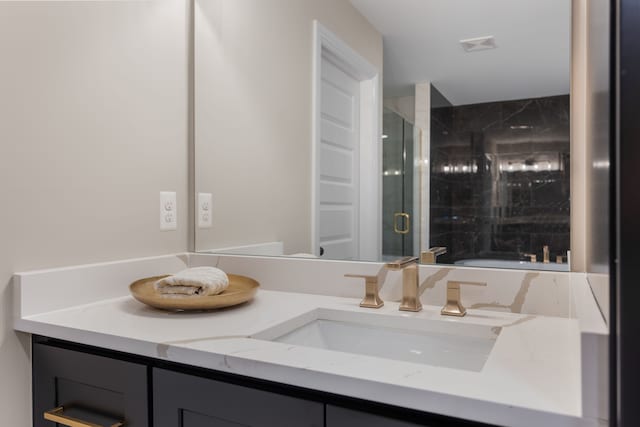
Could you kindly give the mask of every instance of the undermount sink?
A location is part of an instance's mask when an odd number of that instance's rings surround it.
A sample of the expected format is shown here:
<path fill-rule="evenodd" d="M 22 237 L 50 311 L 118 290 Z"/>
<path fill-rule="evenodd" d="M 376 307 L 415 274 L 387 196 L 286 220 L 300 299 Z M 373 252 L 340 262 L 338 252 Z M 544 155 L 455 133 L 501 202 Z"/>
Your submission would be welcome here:
<path fill-rule="evenodd" d="M 326 309 L 317 309 L 256 334 L 252 338 L 289 344 L 384 358 L 428 365 L 480 372 L 488 358 L 501 330 L 499 327 L 480 325 L 457 321 L 436 320 L 379 314 Z"/>

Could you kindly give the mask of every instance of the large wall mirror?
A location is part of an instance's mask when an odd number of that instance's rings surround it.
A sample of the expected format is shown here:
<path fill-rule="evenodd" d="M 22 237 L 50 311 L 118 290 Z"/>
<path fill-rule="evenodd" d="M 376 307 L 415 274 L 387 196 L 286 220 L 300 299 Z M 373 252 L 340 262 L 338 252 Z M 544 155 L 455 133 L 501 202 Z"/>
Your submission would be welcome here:
<path fill-rule="evenodd" d="M 195 0 L 195 150 L 196 250 L 201 252 L 310 257 L 326 259 L 378 261 L 405 256 L 422 256 L 423 261 L 473 266 L 567 270 L 570 236 L 570 112 L 571 0 Z"/>

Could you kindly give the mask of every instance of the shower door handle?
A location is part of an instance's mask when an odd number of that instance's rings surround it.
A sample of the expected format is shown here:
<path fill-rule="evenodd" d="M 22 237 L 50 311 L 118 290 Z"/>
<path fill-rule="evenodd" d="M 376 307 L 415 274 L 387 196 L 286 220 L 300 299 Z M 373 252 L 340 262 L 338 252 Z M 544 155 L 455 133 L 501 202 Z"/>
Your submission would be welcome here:
<path fill-rule="evenodd" d="M 410 215 L 401 211 L 400 213 L 394 213 L 394 221 L 393 219 L 394 232 L 397 234 L 408 234 L 410 231 Z M 402 218 L 403 227 L 401 228 L 399 227 L 398 220 L 400 218 Z"/>

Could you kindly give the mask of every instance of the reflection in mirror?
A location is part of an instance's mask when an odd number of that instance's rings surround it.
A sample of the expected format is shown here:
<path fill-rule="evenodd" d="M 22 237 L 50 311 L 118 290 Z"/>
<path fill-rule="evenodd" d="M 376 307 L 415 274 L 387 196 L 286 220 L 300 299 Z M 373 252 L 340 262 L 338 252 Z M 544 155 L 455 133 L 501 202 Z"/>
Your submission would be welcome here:
<path fill-rule="evenodd" d="M 383 242 L 382 253 L 386 256 L 392 258 L 414 255 L 418 253 L 419 249 L 417 245 L 419 241 L 418 227 L 410 220 L 417 217 L 414 213 L 414 161 L 414 127 L 411 119 L 406 119 L 391 109 L 385 108 L 383 115 L 383 131 L 382 142 L 383 160 L 382 164 L 383 172 L 383 183 L 382 187 L 383 197 L 382 208 L 383 212 L 382 235 Z"/>
<path fill-rule="evenodd" d="M 523 257 L 531 261 L 533 255 L 543 263 L 532 266 L 541 269 L 556 269 L 559 256 L 564 264 L 569 245 L 569 96 L 554 96 L 541 98 L 436 108 L 432 110 L 431 131 L 431 158 L 430 237 L 432 242 L 449 248 L 441 260 L 469 266 L 519 266 Z"/>
<path fill-rule="evenodd" d="M 205 252 L 298 256 L 371 261 L 422 255 L 422 261 L 505 268 L 568 269 L 569 239 L 569 162 L 570 0 L 393 0 L 195 0 L 195 186 L 197 194 L 196 250 Z M 212 195 L 211 207 L 198 202 Z"/>

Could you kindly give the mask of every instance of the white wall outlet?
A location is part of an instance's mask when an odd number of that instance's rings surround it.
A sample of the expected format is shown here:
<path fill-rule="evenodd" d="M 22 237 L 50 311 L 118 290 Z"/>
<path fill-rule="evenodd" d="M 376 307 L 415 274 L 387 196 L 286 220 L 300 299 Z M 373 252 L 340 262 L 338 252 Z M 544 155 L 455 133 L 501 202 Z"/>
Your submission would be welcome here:
<path fill-rule="evenodd" d="M 160 230 L 164 231 L 177 230 L 177 213 L 176 192 L 160 192 Z"/>
<path fill-rule="evenodd" d="M 212 193 L 198 193 L 198 228 L 212 228 Z"/>

